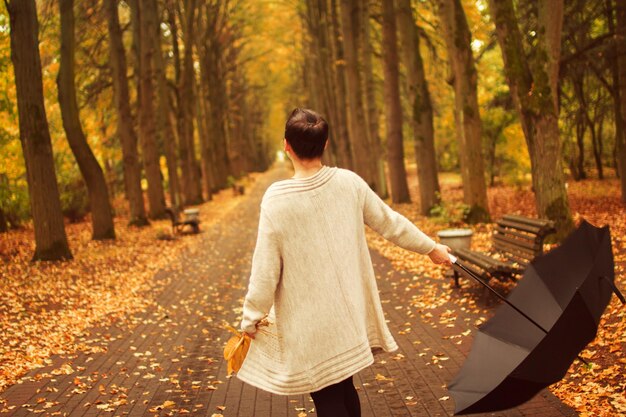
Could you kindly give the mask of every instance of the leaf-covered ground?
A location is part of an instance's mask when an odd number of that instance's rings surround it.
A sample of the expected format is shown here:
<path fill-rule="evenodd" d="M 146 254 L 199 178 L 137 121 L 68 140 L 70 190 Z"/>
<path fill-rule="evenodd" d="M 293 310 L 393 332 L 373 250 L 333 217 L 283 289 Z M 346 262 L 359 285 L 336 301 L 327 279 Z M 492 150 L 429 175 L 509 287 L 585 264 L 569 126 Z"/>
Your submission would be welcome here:
<path fill-rule="evenodd" d="M 626 414 L 626 306 L 622 306 L 617 297 L 612 297 L 600 324 L 597 337 L 581 354 L 592 365 L 588 368 L 576 361 L 572 366 L 563 380 L 549 389 L 560 399 L 577 410 L 583 416 L 613 416 Z M 568 185 L 569 202 L 576 221 L 583 218 L 597 226 L 610 225 L 616 268 L 616 284 L 622 291 L 626 293 L 626 209 L 619 199 L 619 182 L 614 179 L 600 181 L 592 179 Z M 418 292 L 413 295 L 414 307 L 424 320 L 436 324 L 454 317 L 456 308 L 474 314 L 478 326 L 492 314 L 495 300 L 475 283 L 462 279 L 460 289 L 455 288 L 451 279 L 443 279 L 440 286 L 412 286 L 405 290 Z M 449 227 L 451 221 L 454 226 L 471 227 L 474 231 L 472 246 L 474 250 L 489 251 L 492 228 L 489 224 L 470 226 L 464 225 L 455 214 L 455 203 L 461 203 L 462 189 L 457 179 L 443 176 L 442 181 L 442 198 L 448 203 L 443 215 L 433 220 L 420 215 L 415 205 L 407 204 L 393 206 L 399 211 L 415 222 L 422 230 L 431 236 L 436 236 L 437 231 Z M 496 219 L 507 213 L 536 216 L 533 193 L 527 188 L 500 186 L 489 188 L 488 195 L 492 218 Z M 423 275 L 444 277 L 445 270 L 441 267 L 433 267 L 427 257 L 409 253 L 397 247 L 370 231 L 368 235 L 370 245 L 392 260 L 394 266 Z M 503 293 L 508 292 L 515 283 L 498 283 L 492 280 L 492 284 Z M 411 190 L 417 189 L 414 175 L 410 180 Z M 440 317 L 432 317 L 435 311 Z"/>
<path fill-rule="evenodd" d="M 33 246 L 32 230 L 15 231 L 0 236 L 0 336 L 3 342 L 0 348 L 0 392 L 29 370 L 49 363 L 52 354 L 102 349 L 102 344 L 87 343 L 87 329 L 130 320 L 138 312 L 144 310 L 154 302 L 153 296 L 166 282 L 152 279 L 155 272 L 169 264 L 181 251 L 198 242 L 199 236 L 190 235 L 171 240 L 161 240 L 156 237 L 169 234 L 169 221 L 159 221 L 144 229 L 126 228 L 126 218 L 122 216 L 116 220 L 118 239 L 114 242 L 94 242 L 90 240 L 90 228 L 87 222 L 68 226 L 68 234 L 75 259 L 71 262 L 49 263 L 30 263 Z M 626 386 L 626 329 L 625 310 L 614 296 L 603 318 L 597 339 L 581 354 L 593 365 L 590 369 L 575 362 L 564 380 L 551 388 L 553 392 L 583 415 L 611 416 L 626 413 L 624 394 Z M 473 283 L 463 280 L 461 289 L 453 288 L 451 279 L 441 279 L 434 285 L 398 283 L 397 290 L 406 290 L 415 313 L 434 326 L 452 323 L 459 311 L 475 317 L 474 324 L 478 325 L 488 319 L 496 302 Z M 583 217 L 597 225 L 610 224 L 617 264 L 616 280 L 619 287 L 626 290 L 626 239 L 625 210 L 618 200 L 618 184 L 616 180 L 590 180 L 580 183 L 569 183 L 570 203 L 577 219 Z M 457 180 L 443 177 L 443 199 L 449 202 L 439 219 L 428 219 L 419 215 L 415 205 L 399 205 L 395 207 L 433 237 L 439 229 L 460 225 L 455 204 L 461 201 L 462 192 Z M 489 189 L 490 207 L 493 218 L 497 218 L 506 213 L 535 215 L 533 196 L 529 189 L 499 186 Z M 411 254 L 388 243 L 373 233 L 368 233 L 370 243 L 399 268 L 413 272 L 418 276 L 442 277 L 446 271 L 441 267 L 433 267 L 426 257 Z M 218 221 L 227 213 L 232 211 L 241 200 L 228 190 L 201 206 L 202 227 Z M 491 225 L 474 226 L 473 248 L 486 251 L 490 245 Z M 471 332 L 450 336 L 460 343 L 470 339 Z M 506 293 L 514 284 L 494 283 L 499 290 Z M 411 189 L 416 190 L 413 177 Z"/>
<path fill-rule="evenodd" d="M 34 248 L 32 227 L 0 235 L 0 331 L 0 393 L 30 369 L 50 364 L 50 355 L 81 351 L 86 352 L 102 349 L 98 344 L 87 342 L 86 330 L 95 326 L 106 326 L 115 322 L 119 324 L 132 319 L 134 313 L 145 310 L 154 300 L 153 296 L 166 282 L 153 279 L 156 272 L 172 262 L 182 250 L 197 243 L 200 235 L 178 235 L 171 239 L 171 222 L 167 220 L 152 221 L 150 225 L 143 228 L 127 227 L 128 218 L 123 213 L 115 218 L 117 239 L 113 241 L 92 241 L 89 221 L 67 225 L 66 229 L 74 258 L 71 262 L 30 262 Z M 231 190 L 224 190 L 208 202 L 200 206 L 201 230 L 218 221 L 227 213 L 234 209 L 242 198 L 234 196 Z"/>

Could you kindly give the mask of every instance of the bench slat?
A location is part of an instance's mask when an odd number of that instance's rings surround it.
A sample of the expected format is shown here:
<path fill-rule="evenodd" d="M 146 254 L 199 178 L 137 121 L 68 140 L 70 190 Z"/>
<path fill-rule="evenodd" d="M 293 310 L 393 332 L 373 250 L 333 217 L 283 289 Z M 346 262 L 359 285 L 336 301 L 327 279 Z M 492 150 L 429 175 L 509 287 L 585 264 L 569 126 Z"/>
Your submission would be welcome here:
<path fill-rule="evenodd" d="M 502 219 L 497 222 L 498 225 L 511 228 L 525 231 L 531 233 L 536 234 L 540 234 L 541 230 L 542 231 L 541 227 L 519 223 Z"/>
<path fill-rule="evenodd" d="M 510 244 L 506 242 L 500 240 L 494 239 L 494 246 L 496 250 L 517 256 L 518 257 L 526 259 L 532 259 L 536 255 L 534 251 L 524 248 Z"/>
<path fill-rule="evenodd" d="M 517 271 L 517 273 L 521 274 L 527 267 L 530 262 L 530 260 L 525 258 L 521 258 L 512 254 L 508 262 L 513 270 Z M 514 264 L 514 263 L 518 265 L 514 265 Z"/>
<path fill-rule="evenodd" d="M 539 243 L 527 241 L 504 235 L 500 233 L 494 233 L 493 238 L 497 240 L 517 246 L 531 251 L 532 254 L 537 253 L 541 247 Z"/>
<path fill-rule="evenodd" d="M 539 242 L 543 241 L 543 237 L 532 233 L 521 232 L 517 230 L 510 228 L 503 227 L 497 224 L 494 230 L 502 234 L 507 235 L 511 235 L 519 238 L 529 240 L 527 241 Z"/>
<path fill-rule="evenodd" d="M 486 270 L 492 274 L 498 272 L 509 272 L 513 270 L 509 265 L 494 258 L 488 256 L 479 252 L 473 251 L 466 249 L 460 249 L 454 252 L 460 259 L 472 262 L 477 265 Z"/>
<path fill-rule="evenodd" d="M 544 219 L 538 219 L 530 218 L 518 215 L 507 214 L 502 217 L 503 219 L 515 222 L 517 222 L 542 228 L 550 228 L 554 227 L 552 221 Z"/>

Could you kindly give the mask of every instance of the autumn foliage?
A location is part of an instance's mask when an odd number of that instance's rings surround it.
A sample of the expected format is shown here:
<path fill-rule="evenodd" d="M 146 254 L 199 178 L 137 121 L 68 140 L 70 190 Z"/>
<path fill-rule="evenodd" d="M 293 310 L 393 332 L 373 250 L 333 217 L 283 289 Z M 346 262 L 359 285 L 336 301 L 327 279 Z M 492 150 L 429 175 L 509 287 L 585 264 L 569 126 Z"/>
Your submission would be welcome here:
<path fill-rule="evenodd" d="M 228 341 L 224 349 L 224 358 L 227 362 L 227 374 L 230 375 L 234 372 L 237 372 L 241 367 L 249 349 L 250 345 L 251 339 L 247 334 L 238 332 L 233 327 L 229 326 L 226 328 L 234 334 Z"/>

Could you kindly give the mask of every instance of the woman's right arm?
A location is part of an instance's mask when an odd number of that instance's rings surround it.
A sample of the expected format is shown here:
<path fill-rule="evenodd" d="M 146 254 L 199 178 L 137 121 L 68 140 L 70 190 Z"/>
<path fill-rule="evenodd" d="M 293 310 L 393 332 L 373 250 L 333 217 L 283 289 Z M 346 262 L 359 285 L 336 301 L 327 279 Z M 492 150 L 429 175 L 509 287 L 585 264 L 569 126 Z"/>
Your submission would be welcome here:
<path fill-rule="evenodd" d="M 434 263 L 439 264 L 444 263 L 449 265 L 450 261 L 448 254 L 451 250 L 449 247 L 437 243 L 424 233 L 407 218 L 392 209 L 375 193 L 370 188 L 363 180 L 360 180 L 361 193 L 364 193 L 363 212 L 365 223 L 374 230 L 388 240 L 405 249 L 422 254 L 427 254 Z"/>

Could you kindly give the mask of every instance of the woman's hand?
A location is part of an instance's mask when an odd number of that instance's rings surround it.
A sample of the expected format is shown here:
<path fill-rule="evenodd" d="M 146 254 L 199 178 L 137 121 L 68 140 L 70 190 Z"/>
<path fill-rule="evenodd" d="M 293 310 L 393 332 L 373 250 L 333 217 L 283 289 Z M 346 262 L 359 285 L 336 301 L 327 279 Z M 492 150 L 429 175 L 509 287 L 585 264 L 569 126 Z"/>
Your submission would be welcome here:
<path fill-rule="evenodd" d="M 428 253 L 428 255 L 433 263 L 438 264 L 443 264 L 451 266 L 451 262 L 450 258 L 448 254 L 452 252 L 451 248 L 445 245 L 441 244 L 436 244 L 435 248 Z"/>

